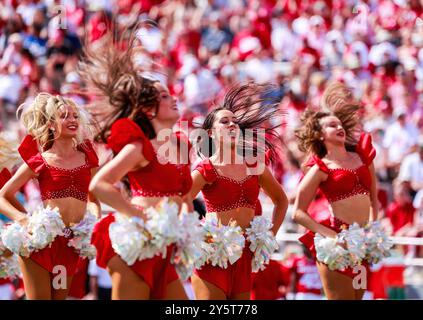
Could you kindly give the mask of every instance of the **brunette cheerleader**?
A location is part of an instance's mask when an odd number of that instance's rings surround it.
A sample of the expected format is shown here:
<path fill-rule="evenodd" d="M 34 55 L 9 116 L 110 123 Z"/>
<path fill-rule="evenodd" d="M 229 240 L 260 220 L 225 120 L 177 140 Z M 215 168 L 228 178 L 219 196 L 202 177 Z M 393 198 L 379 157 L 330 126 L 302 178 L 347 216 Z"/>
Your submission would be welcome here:
<path fill-rule="evenodd" d="M 328 86 L 324 95 L 325 110 L 320 111 L 306 110 L 302 117 L 302 127 L 295 132 L 299 140 L 299 149 L 312 156 L 306 164 L 309 168 L 299 185 L 294 206 L 294 220 L 309 230 L 300 240 L 311 252 L 315 258 L 327 299 L 361 299 L 365 289 L 361 286 L 367 274 L 369 262 L 377 261 L 387 254 L 390 246 L 379 224 L 368 222 L 377 220 L 378 214 L 377 186 L 373 161 L 375 154 L 370 135 L 363 132 L 357 142 L 354 133 L 358 126 L 357 112 L 359 108 L 347 86 L 335 82 Z M 329 201 L 332 215 L 328 220 L 317 222 L 307 212 L 308 208 L 319 188 Z M 380 252 L 374 245 L 377 241 L 384 247 Z M 353 282 L 356 276 L 360 276 L 360 281 Z"/>
<path fill-rule="evenodd" d="M 261 97 L 264 93 L 265 87 L 250 83 L 232 88 L 226 95 L 223 104 L 208 114 L 202 127 L 207 133 L 200 148 L 200 154 L 207 156 L 196 167 L 192 174 L 193 184 L 191 194 L 194 198 L 201 190 L 207 207 L 205 226 L 211 243 L 205 248 L 204 265 L 199 265 L 191 279 L 196 299 L 250 299 L 251 283 L 251 272 L 264 268 L 269 261 L 271 253 L 278 247 L 274 238 L 284 218 L 288 203 L 286 195 L 264 162 L 256 164 L 262 168 L 255 166 L 253 172 L 248 164 L 248 158 L 241 157 L 241 161 L 236 160 L 239 154 L 246 155 L 245 151 L 252 148 L 254 155 L 265 152 L 257 143 L 260 139 L 249 141 L 239 136 L 241 132 L 245 134 L 248 129 L 255 130 L 262 128 L 265 121 L 276 115 L 277 110 L 275 105 L 267 104 Z M 260 188 L 272 199 L 274 208 L 271 222 L 261 216 L 255 216 Z M 259 228 L 266 239 L 258 239 L 256 232 Z"/>
<path fill-rule="evenodd" d="M 161 130 L 171 132 L 170 140 L 179 145 L 189 146 L 187 141 L 171 131 L 179 116 L 175 98 L 169 93 L 168 88 L 160 82 L 142 77 L 137 71 L 134 61 L 135 40 L 130 40 L 126 50 L 120 51 L 110 35 L 106 35 L 101 46 L 93 50 L 88 46 L 86 50 L 86 59 L 81 65 L 80 72 L 87 84 L 88 88 L 104 99 L 106 105 L 110 107 L 110 112 L 98 137 L 112 149 L 115 157 L 101 169 L 91 183 L 90 189 L 101 201 L 114 208 L 118 213 L 108 215 L 97 223 L 93 236 L 93 242 L 97 248 L 97 265 L 108 269 L 112 280 L 112 299 L 186 299 L 186 295 L 174 264 L 175 245 L 166 240 L 173 229 L 177 227 L 175 219 L 186 202 L 188 207 L 185 211 L 192 211 L 192 201 L 189 201 L 189 193 L 192 183 L 187 155 L 178 165 L 157 151 L 163 143 L 156 138 Z M 128 185 L 130 196 L 126 197 L 114 186 L 122 180 Z M 150 226 L 160 222 L 168 234 L 154 234 Z M 161 240 L 161 247 L 156 243 Z"/>
<path fill-rule="evenodd" d="M 29 134 L 25 137 L 18 149 L 24 163 L 0 191 L 0 211 L 15 222 L 3 231 L 2 238 L 4 245 L 11 251 L 20 255 L 19 261 L 23 277 L 27 299 L 57 300 L 66 298 L 79 259 L 95 255 L 95 249 L 90 243 L 92 228 L 100 210 L 98 202 L 88 194 L 88 186 L 95 169 L 98 165 L 98 159 L 90 141 L 84 138 L 83 127 L 88 127 L 88 119 L 82 110 L 71 100 L 41 92 L 30 106 L 18 109 L 22 112 L 21 119 Z M 17 206 L 16 192 L 33 177 L 38 180 L 44 207 L 28 214 L 21 206 Z M 91 213 L 86 211 L 89 203 Z"/>

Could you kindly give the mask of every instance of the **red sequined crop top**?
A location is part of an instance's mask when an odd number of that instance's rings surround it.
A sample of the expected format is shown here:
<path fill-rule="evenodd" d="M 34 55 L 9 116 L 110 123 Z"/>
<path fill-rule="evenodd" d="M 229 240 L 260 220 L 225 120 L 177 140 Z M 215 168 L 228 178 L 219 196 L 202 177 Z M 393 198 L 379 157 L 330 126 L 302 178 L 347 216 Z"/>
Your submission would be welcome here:
<path fill-rule="evenodd" d="M 151 142 L 145 135 L 140 127 L 134 122 L 127 118 L 118 120 L 114 123 L 111 129 L 111 133 L 108 139 L 108 144 L 114 153 L 118 153 L 126 144 L 137 141 L 142 142 L 142 152 L 144 156 L 149 162 L 146 166 L 134 171 L 128 172 L 127 175 L 130 185 L 131 191 L 133 196 L 153 197 L 182 196 L 190 191 L 192 184 L 192 180 L 190 172 L 190 164 L 177 164 L 169 163 L 161 164 L 157 158 L 156 152 Z M 178 142 L 186 137 L 177 132 Z M 189 144 L 188 138 L 185 142 Z"/>
<path fill-rule="evenodd" d="M 82 144 L 78 145 L 77 149 L 85 154 L 85 164 L 81 166 L 71 169 L 60 168 L 48 164 L 42 156 L 38 148 L 37 143 L 32 136 L 27 135 L 19 147 L 18 150 L 22 158 L 34 173 L 38 174 L 37 181 L 38 179 L 42 200 L 64 198 L 71 197 L 86 202 L 88 198 L 88 190 L 91 177 L 91 169 L 98 166 L 98 158 L 89 140 L 85 140 Z"/>
<path fill-rule="evenodd" d="M 360 194 L 368 195 L 370 192 L 372 180 L 369 167 L 376 155 L 375 149 L 373 148 L 370 134 L 363 134 L 360 137 L 359 141 L 356 147 L 356 151 L 362 160 L 363 164 L 355 169 L 339 168 L 330 169 L 320 158 L 315 155 L 305 164 L 309 166 L 317 165 L 321 171 L 325 172 L 328 176 L 326 180 L 320 184 L 319 188 L 329 202 L 333 202 L 341 200 Z"/>
<path fill-rule="evenodd" d="M 220 175 L 208 158 L 198 164 L 194 170 L 198 170 L 207 182 L 207 183 L 202 190 L 207 210 L 207 212 L 220 212 L 234 209 L 242 207 L 250 208 L 256 210 L 256 209 L 260 187 L 258 181 L 258 175 L 250 175 L 240 181 Z"/>

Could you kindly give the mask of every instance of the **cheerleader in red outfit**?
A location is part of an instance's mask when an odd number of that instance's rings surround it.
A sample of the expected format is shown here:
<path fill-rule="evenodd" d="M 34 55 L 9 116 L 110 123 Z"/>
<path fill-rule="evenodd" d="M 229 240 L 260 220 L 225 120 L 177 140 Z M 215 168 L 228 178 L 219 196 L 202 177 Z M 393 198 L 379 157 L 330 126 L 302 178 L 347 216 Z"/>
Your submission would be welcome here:
<path fill-rule="evenodd" d="M 259 128 L 266 120 L 275 115 L 270 112 L 271 106 L 260 108 L 260 96 L 262 87 L 250 83 L 231 89 L 226 95 L 222 107 L 218 107 L 208 114 L 202 127 L 208 134 L 199 152 L 208 156 L 198 164 L 192 174 L 193 186 L 191 193 L 193 199 L 202 190 L 207 210 L 205 219 L 215 219 L 225 226 L 235 223 L 242 231 L 245 237 L 245 230 L 250 227 L 255 215 L 260 188 L 262 188 L 272 200 L 275 206 L 273 212 L 271 232 L 273 239 L 283 221 L 288 203 L 287 198 L 281 187 L 263 161 L 263 171 L 250 172 L 245 160 L 235 162 L 237 149 L 241 141 L 239 137 L 241 130 Z M 201 268 L 197 268 L 191 279 L 196 299 L 250 299 L 252 263 L 254 253 L 250 250 L 249 242 L 246 241 L 239 258 L 226 266 L 208 261 Z M 212 152 L 207 151 L 208 146 L 212 146 Z M 226 151 L 229 156 L 225 157 Z"/>
<path fill-rule="evenodd" d="M 110 35 L 105 35 L 102 48 L 97 46 L 93 52 L 89 46 L 86 50 L 87 61 L 81 65 L 80 72 L 90 89 L 97 91 L 98 95 L 105 98 L 111 107 L 111 112 L 99 136 L 112 149 L 115 156 L 99 171 L 89 188 L 101 201 L 114 208 L 119 214 L 110 214 L 97 223 L 93 235 L 93 243 L 97 249 L 96 261 L 99 266 L 108 270 L 112 280 L 112 300 L 129 299 L 187 299 L 186 294 L 171 259 L 173 246 L 169 244 L 165 253 L 148 258 L 139 258 L 143 250 L 139 250 L 136 257 L 131 261 L 116 252 L 118 245 L 112 233 L 114 223 L 126 219 L 136 220 L 146 224 L 148 219 L 145 210 L 156 207 L 165 202 L 176 203 L 179 209 L 188 204 L 188 211 L 192 211 L 192 202 L 188 198 L 192 183 L 188 157 L 176 164 L 161 156 L 158 150 L 162 142 L 158 141 L 157 136 L 161 130 L 171 132 L 179 117 L 175 98 L 170 95 L 168 88 L 159 82 L 142 77 L 137 71 L 133 60 L 134 42 L 130 42 L 125 52 L 118 52 Z M 126 197 L 114 186 L 124 179 L 129 186 L 130 197 Z M 188 141 L 180 138 L 173 132 L 169 139 L 187 145 Z M 141 231 L 134 236 L 139 236 Z"/>
<path fill-rule="evenodd" d="M 14 246 L 19 239 L 13 230 L 19 230 L 20 234 L 26 231 L 25 237 L 33 232 L 54 221 L 56 228 L 62 228 L 52 235 L 53 241 L 40 242 L 40 234 L 32 233 L 31 238 L 19 248 L 17 253 L 21 255 L 19 260 L 23 276 L 26 295 L 28 299 L 58 300 L 66 298 L 80 256 L 87 256 L 85 249 L 93 251 L 89 242 L 90 232 L 83 238 L 80 227 L 81 223 L 88 228 L 89 222 L 86 218 L 100 215 L 100 208 L 98 202 L 88 194 L 89 183 L 98 165 L 97 156 L 89 140 L 83 138 L 83 128 L 88 125 L 86 114 L 71 100 L 41 92 L 31 105 L 23 111 L 21 119 L 29 134 L 25 137 L 18 150 L 25 163 L 17 171 L 0 191 L 0 211 L 14 221 L 13 229 L 7 238 L 11 240 L 10 245 Z M 28 216 L 24 209 L 14 206 L 16 193 L 31 177 L 38 180 L 44 208 L 36 215 Z M 40 217 L 51 207 L 49 218 L 35 223 L 31 217 Z M 60 285 L 55 286 L 55 276 L 61 276 Z M 2 238 L 6 246 L 13 251 L 6 240 L 4 233 Z M 89 203 L 92 214 L 86 213 Z M 39 247 L 40 243 L 45 244 Z"/>
<path fill-rule="evenodd" d="M 370 221 L 376 220 L 378 215 L 378 207 L 375 172 L 373 162 L 375 151 L 371 143 L 371 138 L 369 134 L 362 134 L 359 140 L 354 143 L 354 137 L 353 133 L 358 123 L 357 115 L 358 105 L 350 98 L 344 95 L 350 91 L 343 85 L 336 82 L 328 86 L 324 95 L 326 102 L 337 102 L 336 106 L 329 103 L 328 107 L 332 109 L 321 111 L 306 110 L 302 117 L 303 126 L 296 131 L 300 150 L 313 155 L 307 165 L 309 169 L 299 184 L 294 207 L 294 220 L 309 230 L 300 240 L 311 251 L 312 255 L 316 257 L 314 234 L 317 233 L 325 237 L 336 238 L 340 231 L 355 223 L 362 227 Z M 326 264 L 316 261 L 325 293 L 328 299 L 361 299 L 365 290 L 353 287 L 353 278 L 358 275 L 351 268 L 331 270 Z M 312 218 L 307 212 L 309 206 L 319 188 L 329 201 L 332 214 L 331 218 L 319 223 Z M 369 267 L 364 261 L 363 266 Z"/>

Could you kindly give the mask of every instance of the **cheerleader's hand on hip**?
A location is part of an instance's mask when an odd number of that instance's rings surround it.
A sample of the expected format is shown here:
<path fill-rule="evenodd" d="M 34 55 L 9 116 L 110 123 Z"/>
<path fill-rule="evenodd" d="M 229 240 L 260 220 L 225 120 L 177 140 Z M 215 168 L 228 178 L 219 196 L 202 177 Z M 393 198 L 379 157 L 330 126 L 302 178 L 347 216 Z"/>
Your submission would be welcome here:
<path fill-rule="evenodd" d="M 185 211 L 189 212 L 193 212 L 194 210 L 193 200 L 191 195 L 192 194 L 188 193 L 186 195 L 182 197 L 182 204 L 181 211 L 187 210 Z"/>
<path fill-rule="evenodd" d="M 127 212 L 125 212 L 126 215 L 130 217 L 138 217 L 144 220 L 145 221 L 147 220 L 147 216 L 145 215 L 144 211 L 136 207 L 131 207 L 131 209 Z"/>
<path fill-rule="evenodd" d="M 323 226 L 322 230 L 317 232 L 319 233 L 325 237 L 330 238 L 336 238 L 338 234 L 337 232 L 331 229 L 324 226 Z"/>

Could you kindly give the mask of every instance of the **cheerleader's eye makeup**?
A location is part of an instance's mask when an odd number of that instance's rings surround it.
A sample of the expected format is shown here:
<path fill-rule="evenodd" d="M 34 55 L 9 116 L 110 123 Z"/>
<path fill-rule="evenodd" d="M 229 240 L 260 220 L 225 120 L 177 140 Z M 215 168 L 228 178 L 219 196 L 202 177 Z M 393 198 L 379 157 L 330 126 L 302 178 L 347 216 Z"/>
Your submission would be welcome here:
<path fill-rule="evenodd" d="M 228 119 L 230 118 L 225 117 L 221 119 L 220 118 L 220 123 L 225 124 L 229 124 L 231 122 L 235 123 L 233 124 L 238 124 L 239 122 L 239 120 L 235 118 L 234 118 L 230 120 Z"/>

